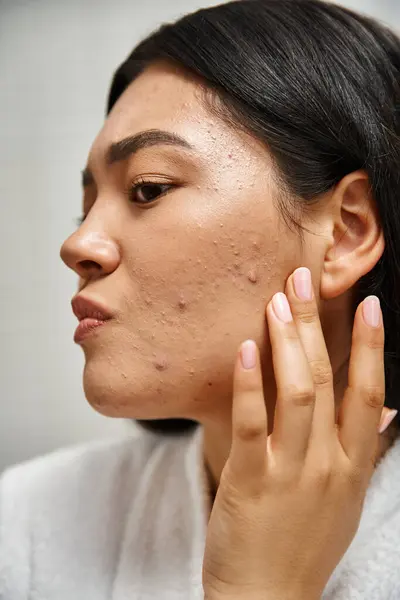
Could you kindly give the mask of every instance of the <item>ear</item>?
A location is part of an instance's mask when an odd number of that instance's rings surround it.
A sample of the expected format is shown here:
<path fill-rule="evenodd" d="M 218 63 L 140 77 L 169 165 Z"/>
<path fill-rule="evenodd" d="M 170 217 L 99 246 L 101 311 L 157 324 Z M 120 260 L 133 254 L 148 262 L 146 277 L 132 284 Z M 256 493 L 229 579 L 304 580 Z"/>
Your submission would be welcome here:
<path fill-rule="evenodd" d="M 335 298 L 354 286 L 356 282 L 373 268 L 383 254 L 385 243 L 375 200 L 372 196 L 367 172 L 359 170 L 346 175 L 335 187 L 329 203 L 332 207 L 328 227 L 328 236 L 331 236 L 331 242 L 326 249 L 320 283 L 320 293 L 322 298 L 327 299 Z"/>

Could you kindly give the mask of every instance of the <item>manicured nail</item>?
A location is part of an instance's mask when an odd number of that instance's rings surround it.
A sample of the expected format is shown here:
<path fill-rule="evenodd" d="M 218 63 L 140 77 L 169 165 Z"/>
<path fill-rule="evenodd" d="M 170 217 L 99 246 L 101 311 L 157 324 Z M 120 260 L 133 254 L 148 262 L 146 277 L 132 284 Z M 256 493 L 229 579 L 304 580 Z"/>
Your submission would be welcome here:
<path fill-rule="evenodd" d="M 399 411 L 394 409 L 390 411 L 389 411 L 383 421 L 379 428 L 379 433 L 382 434 L 387 428 L 393 420 Z"/>
<path fill-rule="evenodd" d="M 302 267 L 295 270 L 293 278 L 295 291 L 299 299 L 304 300 L 312 300 L 312 294 L 311 273 L 309 269 L 305 267 Z"/>
<path fill-rule="evenodd" d="M 373 327 L 377 327 L 380 323 L 380 317 L 381 313 L 380 304 L 379 298 L 375 296 L 368 296 L 363 303 L 363 314 L 366 324 Z"/>
<path fill-rule="evenodd" d="M 256 343 L 252 340 L 247 340 L 242 344 L 240 354 L 241 352 L 241 359 L 242 365 L 244 369 L 250 369 L 255 367 L 256 363 Z"/>
<path fill-rule="evenodd" d="M 273 296 L 272 303 L 274 311 L 277 317 L 284 322 L 288 323 L 293 320 L 289 303 L 285 294 L 280 292 L 278 292 Z"/>

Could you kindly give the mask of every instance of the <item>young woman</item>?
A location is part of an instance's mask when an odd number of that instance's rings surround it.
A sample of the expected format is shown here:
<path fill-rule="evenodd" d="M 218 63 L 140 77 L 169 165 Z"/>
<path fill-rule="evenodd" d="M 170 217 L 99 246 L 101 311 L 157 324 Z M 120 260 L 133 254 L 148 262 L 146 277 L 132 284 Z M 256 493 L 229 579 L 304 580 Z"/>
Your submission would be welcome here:
<path fill-rule="evenodd" d="M 9 600 L 120 600 L 124 599 L 293 600 L 400 599 L 400 499 L 398 418 L 400 379 L 400 215 L 398 198 L 400 151 L 400 41 L 391 31 L 375 21 L 335 5 L 312 0 L 240 0 L 190 14 L 160 28 L 141 42 L 116 71 L 111 86 L 105 123 L 93 143 L 83 173 L 83 216 L 79 227 L 62 245 L 61 258 L 79 277 L 79 290 L 71 305 L 80 322 L 74 337 L 85 353 L 83 386 L 92 408 L 109 417 L 136 419 L 141 433 L 113 442 L 96 442 L 62 450 L 7 469 L 0 482 L 0 597 Z"/>

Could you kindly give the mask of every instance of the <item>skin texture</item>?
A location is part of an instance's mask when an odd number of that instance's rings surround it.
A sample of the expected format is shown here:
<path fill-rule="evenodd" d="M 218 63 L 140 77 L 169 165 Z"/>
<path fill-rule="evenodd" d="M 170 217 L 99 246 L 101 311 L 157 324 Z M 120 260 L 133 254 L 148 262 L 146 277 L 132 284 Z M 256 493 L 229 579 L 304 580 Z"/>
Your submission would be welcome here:
<path fill-rule="evenodd" d="M 186 417 L 204 424 L 204 456 L 217 483 L 231 445 L 231 416 L 234 362 L 240 343 L 252 337 L 259 347 L 269 428 L 272 432 L 276 394 L 265 309 L 273 294 L 284 289 L 287 278 L 297 267 L 306 266 L 311 270 L 314 290 L 334 375 L 335 403 L 339 406 L 346 384 L 353 323 L 350 312 L 352 288 L 360 277 L 372 269 L 385 248 L 373 198 L 369 195 L 367 175 L 361 170 L 348 175 L 322 199 L 311 220 L 302 222 L 314 232 L 306 233 L 303 249 L 298 234 L 286 226 L 276 205 L 280 191 L 270 153 L 259 140 L 225 124 L 205 108 L 198 83 L 174 67 L 160 62 L 146 69 L 119 98 L 92 145 L 86 165 L 93 173 L 94 183 L 85 188 L 83 206 L 86 221 L 64 242 L 60 254 L 66 265 L 77 272 L 83 296 L 99 301 L 113 312 L 114 318 L 81 343 L 86 358 L 83 379 L 85 395 L 93 408 L 105 416 L 150 419 Z M 158 128 L 179 134 L 197 148 L 192 150 L 165 145 L 143 149 L 125 160 L 107 167 L 104 154 L 111 143 L 144 130 Z M 141 177 L 159 184 L 177 185 L 146 207 L 131 202 L 126 189 Z"/>

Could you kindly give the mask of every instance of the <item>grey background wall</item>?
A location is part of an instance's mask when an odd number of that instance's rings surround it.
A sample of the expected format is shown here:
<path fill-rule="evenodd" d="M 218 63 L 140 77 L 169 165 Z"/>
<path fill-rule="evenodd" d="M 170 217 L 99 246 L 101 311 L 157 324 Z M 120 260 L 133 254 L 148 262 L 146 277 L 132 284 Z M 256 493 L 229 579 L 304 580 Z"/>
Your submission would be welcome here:
<path fill-rule="evenodd" d="M 80 214 L 80 171 L 84 166 L 89 148 L 103 121 L 105 101 L 111 76 L 115 68 L 140 38 L 164 21 L 174 19 L 190 10 L 222 3 L 196 0 L 113 0 L 71 0 L 64 2 L 54 0 L 0 0 L 0 282 L 0 469 L 57 448 L 98 438 L 119 436 L 134 427 L 130 421 L 102 417 L 89 406 L 82 392 L 83 351 L 71 341 L 77 322 L 70 309 L 70 299 L 76 290 L 76 277 L 64 266 L 59 257 L 60 245 L 75 227 L 74 218 Z M 400 23 L 400 3 L 396 0 L 354 0 L 342 4 L 370 13 L 395 26 Z"/>

